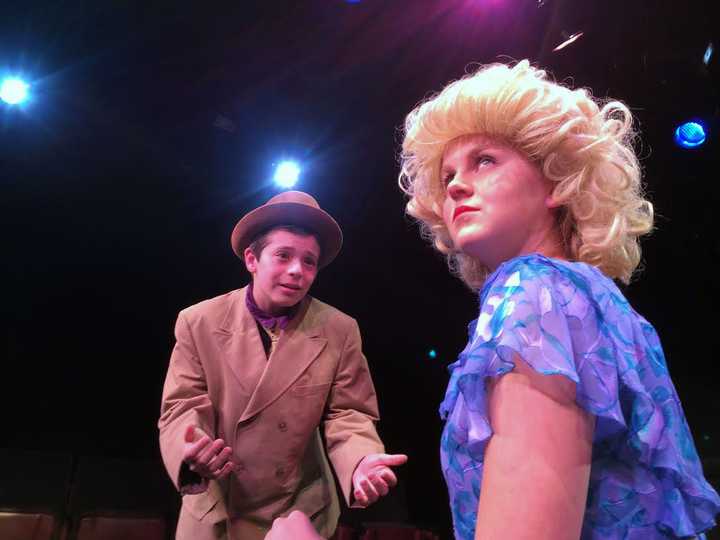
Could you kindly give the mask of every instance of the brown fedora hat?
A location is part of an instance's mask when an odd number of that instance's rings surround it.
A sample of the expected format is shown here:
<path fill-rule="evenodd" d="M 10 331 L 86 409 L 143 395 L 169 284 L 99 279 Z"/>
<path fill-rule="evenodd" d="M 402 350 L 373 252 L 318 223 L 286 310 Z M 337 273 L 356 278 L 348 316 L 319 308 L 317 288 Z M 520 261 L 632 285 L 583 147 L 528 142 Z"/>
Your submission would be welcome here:
<path fill-rule="evenodd" d="M 259 234 L 274 226 L 287 225 L 296 225 L 307 229 L 317 234 L 319 238 L 321 251 L 318 267 L 322 268 L 331 262 L 337 255 L 341 248 L 343 239 L 342 232 L 338 224 L 328 213 L 321 209 L 316 200 L 307 193 L 299 191 L 285 191 L 273 197 L 263 205 L 251 211 L 241 218 L 235 226 L 231 236 L 232 249 L 239 258 L 243 259 L 245 250 Z"/>

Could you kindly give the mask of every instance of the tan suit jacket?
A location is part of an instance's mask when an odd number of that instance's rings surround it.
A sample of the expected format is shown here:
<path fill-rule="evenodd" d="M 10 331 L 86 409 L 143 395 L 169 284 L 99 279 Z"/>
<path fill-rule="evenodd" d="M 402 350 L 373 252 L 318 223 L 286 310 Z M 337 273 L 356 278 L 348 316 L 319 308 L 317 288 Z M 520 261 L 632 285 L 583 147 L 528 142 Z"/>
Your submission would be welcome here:
<path fill-rule="evenodd" d="M 184 495 L 176 538 L 194 540 L 263 538 L 275 518 L 297 508 L 311 516 L 320 533 L 327 537 L 335 530 L 340 509 L 325 451 L 331 461 L 346 500 L 352 497 L 352 474 L 359 461 L 367 454 L 385 451 L 374 426 L 379 416 L 375 391 L 361 346 L 361 339 L 356 321 L 338 310 L 311 297 L 304 299 L 297 313 L 267 358 L 256 323 L 245 304 L 246 287 L 194 305 L 180 312 L 175 329 L 176 340 L 164 386 L 159 424 L 161 454 L 171 479 L 179 490 L 184 431 L 190 423 L 213 438 L 222 438 L 232 448 L 236 471 L 222 481 L 210 481 L 205 493 Z M 324 446 L 318 428 L 324 428 Z"/>

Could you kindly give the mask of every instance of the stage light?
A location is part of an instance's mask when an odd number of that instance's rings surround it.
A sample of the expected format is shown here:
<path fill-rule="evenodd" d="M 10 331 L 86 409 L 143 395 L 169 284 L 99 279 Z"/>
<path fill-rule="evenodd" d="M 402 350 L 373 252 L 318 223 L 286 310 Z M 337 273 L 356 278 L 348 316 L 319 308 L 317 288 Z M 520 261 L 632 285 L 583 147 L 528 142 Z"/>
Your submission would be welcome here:
<path fill-rule="evenodd" d="M 26 100 L 28 96 L 28 84 L 16 77 L 6 77 L 0 86 L 0 98 L 6 103 L 10 105 L 16 105 L 20 104 Z"/>
<path fill-rule="evenodd" d="M 431 359 L 435 359 L 437 357 L 437 353 L 435 349 L 431 349 L 428 353 L 428 355 Z"/>
<path fill-rule="evenodd" d="M 296 162 L 292 161 L 284 161 L 279 163 L 275 171 L 274 180 L 277 185 L 283 188 L 292 188 L 298 181 L 300 173 L 300 168 Z"/>
<path fill-rule="evenodd" d="M 691 122 L 686 122 L 677 127 L 675 131 L 675 140 L 678 145 L 683 148 L 693 148 L 702 145 L 706 139 L 706 132 L 704 127 L 700 122 L 689 121 Z"/>
<path fill-rule="evenodd" d="M 568 37 L 565 41 L 561 43 L 553 49 L 553 53 L 561 50 L 578 40 L 578 39 L 584 35 L 584 32 L 580 31 L 580 32 L 575 33 Z"/>
<path fill-rule="evenodd" d="M 712 57 L 714 50 L 713 44 L 714 43 L 710 42 L 707 47 L 703 56 L 703 63 L 707 66 L 708 66 Z"/>

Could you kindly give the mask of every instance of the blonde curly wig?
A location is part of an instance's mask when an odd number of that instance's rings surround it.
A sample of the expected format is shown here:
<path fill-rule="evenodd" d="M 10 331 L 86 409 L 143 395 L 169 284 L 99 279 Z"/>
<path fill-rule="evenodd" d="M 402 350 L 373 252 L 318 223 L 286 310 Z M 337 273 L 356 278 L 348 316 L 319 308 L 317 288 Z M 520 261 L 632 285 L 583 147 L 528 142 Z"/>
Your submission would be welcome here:
<path fill-rule="evenodd" d="M 442 155 L 448 143 L 461 136 L 479 134 L 510 144 L 538 166 L 549 180 L 555 183 L 552 196 L 559 205 L 558 225 L 569 258 L 594 265 L 607 275 L 627 283 L 640 262 L 641 253 L 638 238 L 652 230 L 653 222 L 653 206 L 644 198 L 640 168 L 633 144 L 635 137 L 632 114 L 623 103 L 616 101 L 598 101 L 584 89 L 573 90 L 548 79 L 544 71 L 531 66 L 526 59 L 511 67 L 504 64 L 481 66 L 477 71 L 449 84 L 438 94 L 418 105 L 406 118 L 401 155 L 400 188 L 409 196 L 406 212 L 420 222 L 422 235 L 447 257 L 450 268 L 470 287 L 477 290 L 490 271 L 476 260 L 455 249 L 442 217 L 442 206 L 446 193 L 440 177 Z"/>

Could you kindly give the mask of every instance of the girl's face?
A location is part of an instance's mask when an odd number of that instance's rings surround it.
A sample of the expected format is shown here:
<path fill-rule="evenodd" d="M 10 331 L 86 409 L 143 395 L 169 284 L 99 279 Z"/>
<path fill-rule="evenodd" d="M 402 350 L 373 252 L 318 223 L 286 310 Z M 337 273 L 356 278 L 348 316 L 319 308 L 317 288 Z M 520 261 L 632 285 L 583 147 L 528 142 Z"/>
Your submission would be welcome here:
<path fill-rule="evenodd" d="M 477 134 L 457 138 L 449 143 L 443 154 L 441 165 L 441 179 L 446 189 L 443 207 L 443 218 L 455 248 L 493 269 L 503 262 L 516 256 L 532 252 L 554 255 L 557 250 L 557 232 L 551 194 L 552 184 L 544 177 L 539 168 L 518 151 L 503 143 Z"/>

